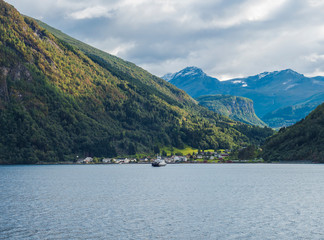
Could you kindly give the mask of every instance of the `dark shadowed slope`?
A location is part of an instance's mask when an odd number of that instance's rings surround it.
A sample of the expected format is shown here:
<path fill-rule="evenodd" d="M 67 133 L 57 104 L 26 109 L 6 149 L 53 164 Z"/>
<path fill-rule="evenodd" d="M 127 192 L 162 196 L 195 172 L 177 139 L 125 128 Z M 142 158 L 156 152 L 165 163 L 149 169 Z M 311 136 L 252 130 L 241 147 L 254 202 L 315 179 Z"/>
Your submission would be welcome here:
<path fill-rule="evenodd" d="M 304 119 L 292 126 L 286 128 L 282 128 L 279 132 L 268 140 L 264 146 L 264 151 L 263 155 L 266 160 L 275 161 L 285 161 L 308 160 L 324 162 L 324 104 L 321 104 Z"/>

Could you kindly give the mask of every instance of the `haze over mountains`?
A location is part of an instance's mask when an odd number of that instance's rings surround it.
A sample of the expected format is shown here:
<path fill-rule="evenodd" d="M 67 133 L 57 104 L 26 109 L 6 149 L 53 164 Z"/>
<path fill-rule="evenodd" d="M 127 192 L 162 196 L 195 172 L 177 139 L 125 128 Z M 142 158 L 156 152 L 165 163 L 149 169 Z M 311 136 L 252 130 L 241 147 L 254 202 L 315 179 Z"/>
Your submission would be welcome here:
<path fill-rule="evenodd" d="M 290 69 L 272 72 L 265 72 L 257 75 L 244 78 L 238 78 L 225 81 L 221 81 L 207 75 L 200 69 L 196 67 L 188 67 L 174 74 L 168 74 L 162 77 L 163 78 L 181 89 L 185 90 L 190 96 L 195 97 L 204 95 L 223 94 L 227 94 L 235 96 L 241 96 L 249 98 L 253 100 L 256 114 L 271 127 L 279 128 L 283 126 L 291 125 L 307 115 L 312 110 L 318 105 L 324 101 L 324 77 L 315 77 L 309 78 Z"/>

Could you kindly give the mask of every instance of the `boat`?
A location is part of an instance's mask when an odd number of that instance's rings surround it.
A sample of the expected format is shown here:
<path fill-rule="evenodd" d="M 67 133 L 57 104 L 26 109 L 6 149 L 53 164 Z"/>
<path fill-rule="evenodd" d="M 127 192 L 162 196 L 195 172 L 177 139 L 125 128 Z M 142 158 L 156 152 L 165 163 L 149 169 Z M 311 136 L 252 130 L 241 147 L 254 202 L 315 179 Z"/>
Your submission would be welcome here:
<path fill-rule="evenodd" d="M 152 166 L 155 167 L 159 167 L 166 166 L 167 165 L 165 161 L 166 160 L 160 159 L 162 158 L 158 156 L 152 163 Z"/>

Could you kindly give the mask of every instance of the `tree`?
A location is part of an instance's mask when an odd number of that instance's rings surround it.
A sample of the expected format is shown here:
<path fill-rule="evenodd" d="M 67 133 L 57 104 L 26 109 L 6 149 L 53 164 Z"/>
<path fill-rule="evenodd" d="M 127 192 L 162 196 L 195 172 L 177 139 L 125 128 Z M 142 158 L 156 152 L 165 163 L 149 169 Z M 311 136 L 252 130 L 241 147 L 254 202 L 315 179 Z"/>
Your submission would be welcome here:
<path fill-rule="evenodd" d="M 155 155 L 156 154 L 160 154 L 160 150 L 159 146 L 155 145 L 153 150 L 154 150 Z"/>
<path fill-rule="evenodd" d="M 167 156 L 167 152 L 164 150 L 162 150 L 162 156 L 166 157 Z"/>
<path fill-rule="evenodd" d="M 128 149 L 128 153 L 131 155 L 135 155 L 136 153 L 136 149 L 135 145 L 131 142 L 132 143 L 129 143 Z"/>
<path fill-rule="evenodd" d="M 253 159 L 257 157 L 258 155 L 258 149 L 255 145 L 251 145 L 246 148 L 242 149 L 238 154 L 238 158 L 242 160 L 245 159 L 245 160 L 249 159 Z"/>

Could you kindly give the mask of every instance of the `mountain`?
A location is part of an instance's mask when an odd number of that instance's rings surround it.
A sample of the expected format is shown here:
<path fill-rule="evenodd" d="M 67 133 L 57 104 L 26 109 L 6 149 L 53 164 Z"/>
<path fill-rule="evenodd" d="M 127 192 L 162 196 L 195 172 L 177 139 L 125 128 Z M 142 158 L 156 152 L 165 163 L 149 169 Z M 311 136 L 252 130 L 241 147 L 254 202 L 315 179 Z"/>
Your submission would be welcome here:
<path fill-rule="evenodd" d="M 267 126 L 264 122 L 257 117 L 254 111 L 253 102 L 252 100 L 247 98 L 228 95 L 209 95 L 205 96 L 201 96 L 196 98 L 200 105 L 204 106 L 213 111 L 237 121 L 243 122 L 248 124 L 262 126 Z"/>
<path fill-rule="evenodd" d="M 286 70 L 271 72 L 272 73 L 267 72 L 250 77 L 225 81 L 226 84 L 231 86 L 230 92 L 234 95 L 244 96 L 252 99 L 255 104 L 255 111 L 262 120 L 264 115 L 277 109 L 295 104 L 316 94 L 324 92 L 324 77 L 313 78 L 309 78 L 292 70 L 288 69 Z M 231 87 L 236 84 L 235 88 Z M 322 101 L 324 101 L 323 97 Z"/>
<path fill-rule="evenodd" d="M 111 157 L 125 155 L 152 154 L 157 147 L 170 146 L 181 148 L 186 145 L 199 148 L 229 148 L 250 143 L 259 144 L 272 133 L 269 129 L 253 127 L 233 121 L 210 111 L 200 106 L 188 95 L 171 84 L 153 75 L 131 63 L 101 51 L 72 38 L 51 27 L 43 28 L 34 20 L 23 16 L 10 5 L 0 0 L 0 159 L 0 163 L 25 163 L 74 161 L 79 156 Z"/>
<path fill-rule="evenodd" d="M 324 135 L 324 102 L 314 110 L 304 119 L 300 121 L 294 125 L 286 128 L 281 128 L 279 132 L 275 135 L 269 139 L 263 147 L 263 156 L 265 160 L 272 161 L 285 161 L 308 160 L 315 161 L 324 162 L 324 141 L 323 143 Z"/>
<path fill-rule="evenodd" d="M 174 74 L 170 73 L 165 74 L 162 78 L 161 76 L 161 78 L 167 81 L 170 81 L 174 76 Z"/>
<path fill-rule="evenodd" d="M 304 118 L 321 103 L 317 102 L 315 103 L 299 104 L 281 108 L 266 114 L 267 115 L 263 116 L 263 120 L 269 124 L 271 126 L 278 129 L 282 127 L 286 127 L 292 125 L 300 120 Z"/>
<path fill-rule="evenodd" d="M 162 78 L 168 81 L 172 84 L 185 91 L 191 96 L 193 97 L 197 97 L 203 95 L 210 95 L 208 92 L 212 89 L 217 89 L 220 85 L 220 81 L 215 78 L 207 76 L 200 68 L 194 67 L 188 67 L 178 72 L 177 73 L 164 75 Z"/>
<path fill-rule="evenodd" d="M 296 105 L 311 98 L 318 98 L 311 103 L 320 103 L 324 101 L 324 77 L 317 77 L 309 78 L 290 69 L 282 70 L 284 71 L 266 72 L 245 78 L 239 78 L 223 81 L 208 76 L 200 70 L 196 68 L 195 72 L 199 72 L 201 74 L 184 74 L 188 68 L 186 68 L 174 74 L 168 81 L 183 90 L 193 97 L 197 97 L 203 95 L 226 94 L 236 96 L 241 96 L 249 98 L 253 100 L 256 114 L 266 123 L 273 127 L 279 127 L 278 124 L 286 125 L 291 123 L 295 118 L 286 119 L 284 115 L 279 122 L 275 115 L 273 119 L 269 118 L 274 111 L 283 108 Z M 315 107 L 315 104 L 305 107 L 305 111 L 301 116 L 306 116 L 310 107 Z M 296 114 L 296 120 L 301 119 Z"/>

